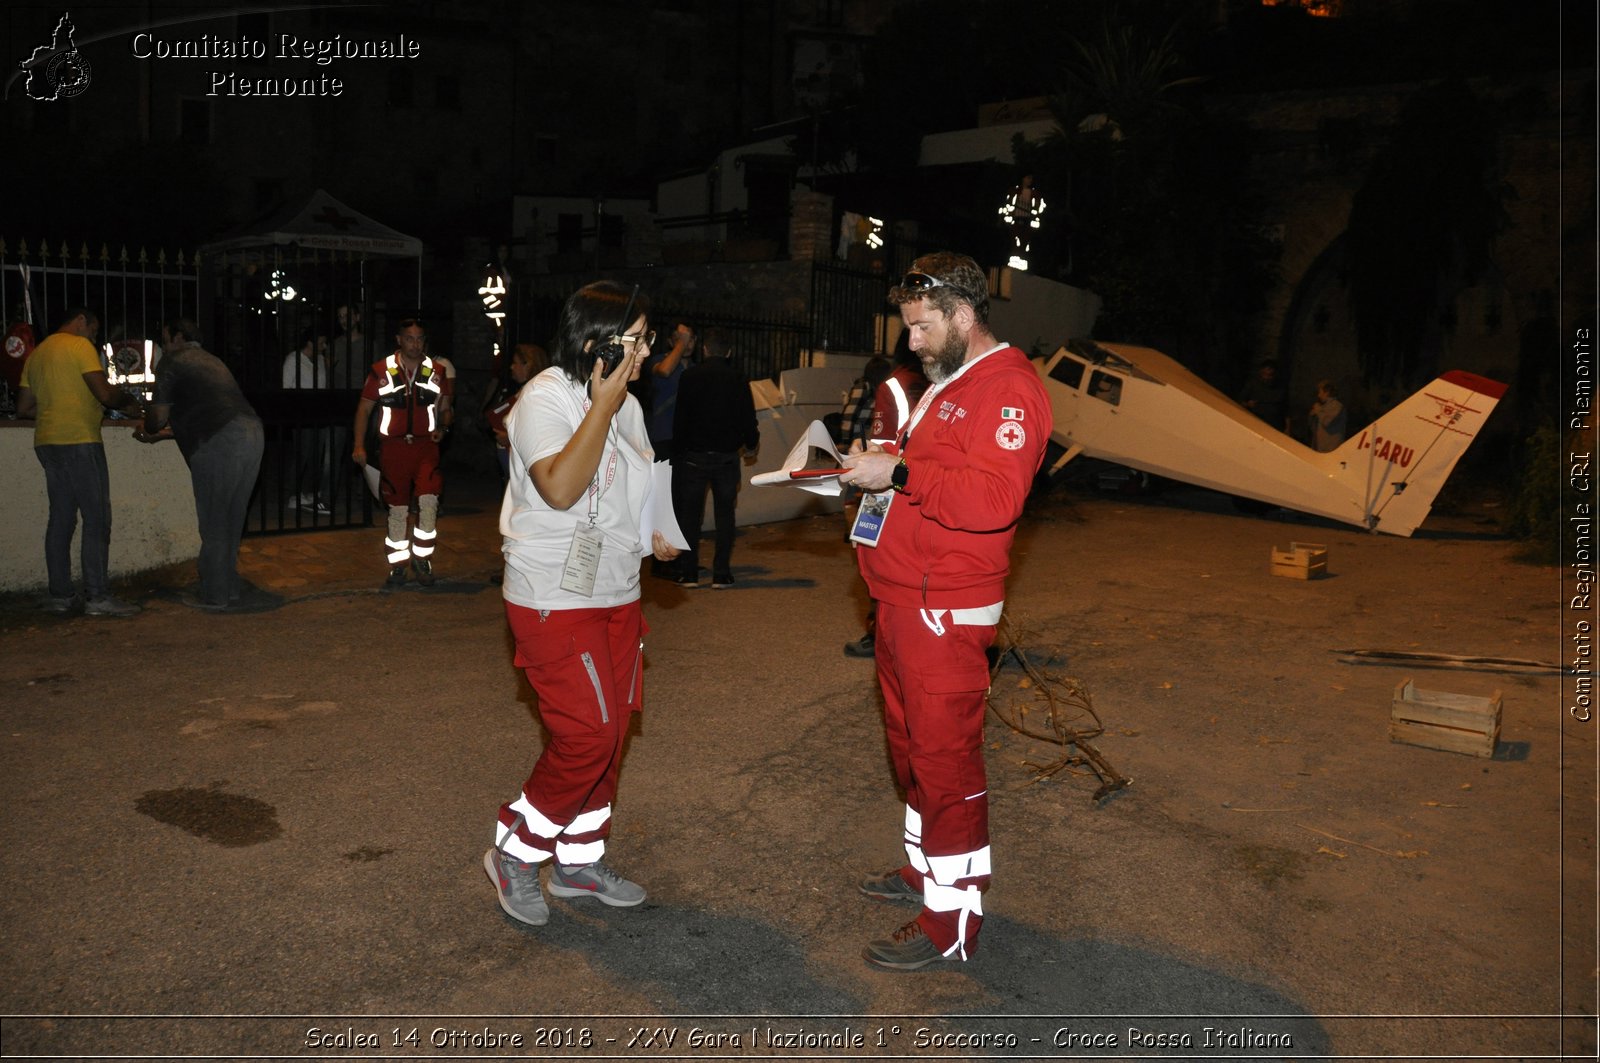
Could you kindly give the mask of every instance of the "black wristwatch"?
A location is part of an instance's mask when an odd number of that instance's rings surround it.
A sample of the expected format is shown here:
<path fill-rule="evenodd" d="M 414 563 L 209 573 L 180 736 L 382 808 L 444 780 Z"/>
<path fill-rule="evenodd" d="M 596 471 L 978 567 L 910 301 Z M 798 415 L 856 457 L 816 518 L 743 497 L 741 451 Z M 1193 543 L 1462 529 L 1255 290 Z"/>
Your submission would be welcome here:
<path fill-rule="evenodd" d="M 908 481 L 908 467 L 903 456 L 892 471 L 890 479 L 891 487 L 897 491 L 904 491 Z"/>

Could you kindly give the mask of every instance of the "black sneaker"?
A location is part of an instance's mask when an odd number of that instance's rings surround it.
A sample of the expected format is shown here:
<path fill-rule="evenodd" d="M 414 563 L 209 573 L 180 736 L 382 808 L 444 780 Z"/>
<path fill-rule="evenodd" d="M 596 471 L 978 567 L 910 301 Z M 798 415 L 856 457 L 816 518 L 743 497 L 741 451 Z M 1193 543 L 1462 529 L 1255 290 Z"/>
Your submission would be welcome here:
<path fill-rule="evenodd" d="M 734 579 L 731 573 L 713 574 L 711 585 L 713 589 L 726 589 L 734 586 Z"/>
<path fill-rule="evenodd" d="M 948 959 L 926 935 L 918 921 L 913 920 L 894 932 L 889 938 L 874 940 L 867 945 L 863 954 L 867 962 L 874 966 L 896 971 L 914 971 Z"/>
<path fill-rule="evenodd" d="M 391 567 L 386 581 L 386 585 L 392 587 L 402 586 L 406 582 L 407 566 L 404 564 L 400 564 Z"/>
<path fill-rule="evenodd" d="M 416 574 L 417 582 L 423 586 L 433 586 L 435 579 L 430 559 L 414 558 L 412 562 L 412 567 Z"/>
<path fill-rule="evenodd" d="M 923 899 L 922 891 L 908 884 L 898 869 L 881 875 L 869 876 L 859 884 L 860 891 L 869 897 L 889 901 L 921 904 Z"/>
<path fill-rule="evenodd" d="M 844 644 L 844 651 L 845 655 L 857 658 L 875 658 L 875 636 L 869 633 L 857 640 Z"/>

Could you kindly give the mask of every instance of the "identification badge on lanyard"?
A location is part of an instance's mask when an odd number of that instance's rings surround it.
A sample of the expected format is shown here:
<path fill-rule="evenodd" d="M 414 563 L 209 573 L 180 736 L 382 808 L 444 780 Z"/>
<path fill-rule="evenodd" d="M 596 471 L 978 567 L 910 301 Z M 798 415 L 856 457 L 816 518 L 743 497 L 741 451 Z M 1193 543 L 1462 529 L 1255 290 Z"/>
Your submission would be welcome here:
<path fill-rule="evenodd" d="M 586 597 L 592 596 L 596 580 L 604 535 L 594 525 L 581 525 L 575 529 L 564 568 L 560 585 L 563 590 Z"/>
<path fill-rule="evenodd" d="M 588 490 L 588 523 L 575 528 L 567 559 L 563 569 L 560 586 L 563 590 L 586 597 L 592 596 L 597 577 L 604 535 L 596 526 L 602 494 L 609 489 L 616 474 L 619 452 L 614 442 L 602 485 L 598 470 Z M 584 406 L 586 414 L 590 406 L 586 400 Z M 608 440 L 613 429 L 608 428 Z"/>
<path fill-rule="evenodd" d="M 892 489 L 874 493 L 867 493 L 862 496 L 849 536 L 851 542 L 875 548 L 880 538 L 896 493 Z"/>

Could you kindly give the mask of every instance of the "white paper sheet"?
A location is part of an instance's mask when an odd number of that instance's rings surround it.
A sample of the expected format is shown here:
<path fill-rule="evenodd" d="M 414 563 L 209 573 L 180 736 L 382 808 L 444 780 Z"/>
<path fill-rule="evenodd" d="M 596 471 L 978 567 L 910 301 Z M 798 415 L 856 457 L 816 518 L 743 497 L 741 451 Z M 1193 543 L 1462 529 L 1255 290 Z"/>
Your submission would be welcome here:
<path fill-rule="evenodd" d="M 795 479 L 790 476 L 792 472 L 806 467 L 814 447 L 828 454 L 838 463 L 842 460 L 829 430 L 819 419 L 809 425 L 805 434 L 793 447 L 778 470 L 751 476 L 750 483 L 754 486 L 781 485 L 794 486 L 823 496 L 839 496 L 842 486 L 837 477 Z"/>
<path fill-rule="evenodd" d="M 654 555 L 652 533 L 659 530 L 669 544 L 680 550 L 687 550 L 688 544 L 676 520 L 672 502 L 671 479 L 673 471 L 669 462 L 655 462 L 652 466 L 651 480 L 646 494 L 643 518 L 640 523 L 642 552 L 646 555 Z"/>

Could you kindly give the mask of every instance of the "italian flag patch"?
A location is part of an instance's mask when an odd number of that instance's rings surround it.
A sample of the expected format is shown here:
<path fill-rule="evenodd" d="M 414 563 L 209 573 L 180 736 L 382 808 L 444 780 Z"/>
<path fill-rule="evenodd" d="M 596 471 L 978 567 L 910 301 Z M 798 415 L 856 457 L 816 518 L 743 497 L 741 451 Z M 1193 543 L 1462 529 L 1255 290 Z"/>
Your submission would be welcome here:
<path fill-rule="evenodd" d="M 1009 407 L 1001 407 L 1000 416 L 1002 420 L 1022 421 L 1024 418 L 1024 412 L 1021 408 Z"/>

